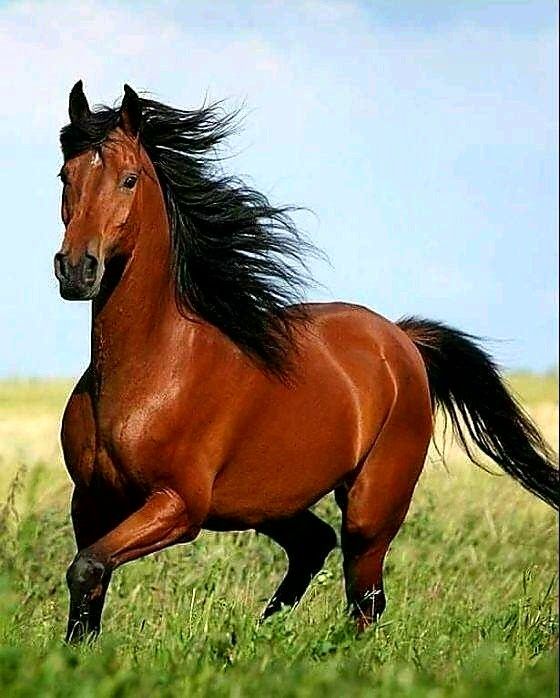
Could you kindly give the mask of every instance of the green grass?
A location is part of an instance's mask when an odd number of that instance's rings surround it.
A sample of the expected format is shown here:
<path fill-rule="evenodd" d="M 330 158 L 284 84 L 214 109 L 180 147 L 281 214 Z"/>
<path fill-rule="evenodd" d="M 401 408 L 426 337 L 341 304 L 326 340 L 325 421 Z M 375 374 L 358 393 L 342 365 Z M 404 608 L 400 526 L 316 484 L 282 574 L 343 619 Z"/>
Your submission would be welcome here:
<path fill-rule="evenodd" d="M 68 382 L 0 382 L 0 684 L 2 696 L 252 696 L 465 696 L 556 696 L 557 590 L 556 515 L 506 478 L 490 476 L 465 462 L 455 449 L 450 450 L 447 470 L 438 462 L 429 463 L 419 485 L 409 517 L 394 544 L 385 570 L 389 607 L 377 628 L 357 638 L 345 611 L 339 550 L 333 552 L 300 606 L 259 626 L 256 619 L 285 568 L 281 552 L 266 539 L 251 533 L 205 533 L 189 546 L 180 546 L 121 568 L 115 575 L 107 603 L 103 633 L 97 645 L 73 650 L 62 645 L 67 602 L 63 573 L 74 552 L 68 513 L 69 484 L 57 448 L 57 423 L 69 386 Z M 556 377 L 512 377 L 512 382 L 549 437 L 554 442 L 557 416 Z M 337 524 L 338 513 L 330 497 L 317 507 L 324 517 Z"/>

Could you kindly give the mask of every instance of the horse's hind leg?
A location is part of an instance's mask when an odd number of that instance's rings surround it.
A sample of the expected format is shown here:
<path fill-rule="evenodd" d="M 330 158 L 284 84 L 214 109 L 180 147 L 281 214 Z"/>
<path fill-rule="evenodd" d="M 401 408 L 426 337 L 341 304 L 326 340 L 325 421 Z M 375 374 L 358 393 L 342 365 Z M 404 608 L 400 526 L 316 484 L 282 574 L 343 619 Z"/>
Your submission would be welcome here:
<path fill-rule="evenodd" d="M 277 520 L 261 525 L 256 531 L 266 535 L 283 547 L 288 558 L 288 570 L 283 580 L 269 602 L 262 616 L 262 620 L 280 610 L 283 605 L 293 606 L 300 600 L 312 579 L 321 569 L 328 554 L 337 545 L 337 538 L 333 528 L 308 510 L 287 519 Z"/>
<path fill-rule="evenodd" d="M 406 515 L 417 480 L 423 466 L 431 432 L 431 417 L 426 417 L 408 433 L 387 423 L 380 435 L 373 450 L 366 459 L 357 477 L 347 485 L 337 489 L 336 498 L 343 515 L 341 540 L 347 597 L 360 630 L 379 618 L 386 605 L 386 600 L 383 583 L 383 565 L 386 554 Z"/>

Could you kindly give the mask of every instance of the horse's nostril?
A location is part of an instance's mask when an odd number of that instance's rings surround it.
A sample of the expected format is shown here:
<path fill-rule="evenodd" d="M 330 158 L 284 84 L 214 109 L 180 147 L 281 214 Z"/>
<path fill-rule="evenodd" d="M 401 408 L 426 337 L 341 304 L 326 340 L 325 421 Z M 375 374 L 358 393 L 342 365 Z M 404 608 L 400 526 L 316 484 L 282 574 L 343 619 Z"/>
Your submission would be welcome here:
<path fill-rule="evenodd" d="M 99 264 L 97 258 L 90 254 L 86 253 L 84 258 L 83 267 L 83 273 L 85 281 L 91 283 L 97 278 L 97 272 Z"/>
<path fill-rule="evenodd" d="M 58 279 L 63 279 L 67 278 L 68 274 L 68 264 L 67 257 L 65 254 L 58 252 L 60 253 L 55 254 L 54 260 L 55 274 Z"/>
<path fill-rule="evenodd" d="M 60 252 L 55 255 L 54 260 L 55 276 L 62 282 L 66 284 L 74 284 L 92 286 L 97 278 L 99 263 L 96 257 L 86 252 L 76 265 L 72 265 L 69 258 L 66 254 Z"/>

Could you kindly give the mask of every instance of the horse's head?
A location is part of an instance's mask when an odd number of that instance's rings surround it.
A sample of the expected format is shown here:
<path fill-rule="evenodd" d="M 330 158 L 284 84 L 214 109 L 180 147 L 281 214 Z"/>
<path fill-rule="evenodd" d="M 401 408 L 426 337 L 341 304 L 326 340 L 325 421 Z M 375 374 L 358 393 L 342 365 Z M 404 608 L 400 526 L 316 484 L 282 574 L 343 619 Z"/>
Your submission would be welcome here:
<path fill-rule="evenodd" d="M 60 293 L 65 299 L 82 300 L 92 299 L 98 294 L 106 265 L 110 259 L 119 256 L 125 258 L 131 254 L 136 233 L 133 212 L 139 189 L 138 182 L 146 167 L 146 157 L 139 140 L 141 109 L 140 99 L 130 87 L 125 86 L 125 94 L 120 111 L 116 113 L 114 127 L 99 144 L 67 159 L 60 173 L 63 185 L 61 214 L 65 227 L 64 243 L 54 259 L 55 274 L 60 284 Z M 69 112 L 71 125 L 79 136 L 81 129 L 89 134 L 92 126 L 92 115 L 80 81 L 72 89 L 69 100 Z"/>

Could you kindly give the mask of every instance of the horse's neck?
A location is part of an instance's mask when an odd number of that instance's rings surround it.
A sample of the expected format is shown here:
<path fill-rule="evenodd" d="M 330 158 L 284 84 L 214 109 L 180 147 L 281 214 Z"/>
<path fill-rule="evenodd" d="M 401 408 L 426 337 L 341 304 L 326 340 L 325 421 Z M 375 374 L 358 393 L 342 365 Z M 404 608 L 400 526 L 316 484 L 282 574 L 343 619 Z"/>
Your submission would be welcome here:
<path fill-rule="evenodd" d="M 134 251 L 121 277 L 106 298 L 94 303 L 92 319 L 91 348 L 92 369 L 98 387 L 117 375 L 125 376 L 132 370 L 136 370 L 139 364 L 149 353 L 161 350 L 160 339 L 173 333 L 168 330 L 180 317 L 174 298 L 170 237 L 166 218 L 148 213 L 142 221 Z"/>

